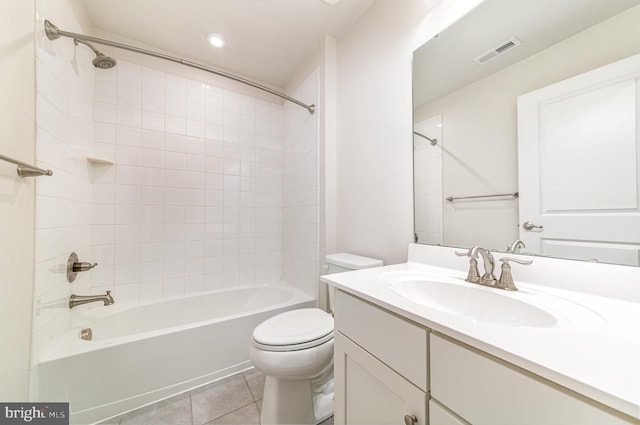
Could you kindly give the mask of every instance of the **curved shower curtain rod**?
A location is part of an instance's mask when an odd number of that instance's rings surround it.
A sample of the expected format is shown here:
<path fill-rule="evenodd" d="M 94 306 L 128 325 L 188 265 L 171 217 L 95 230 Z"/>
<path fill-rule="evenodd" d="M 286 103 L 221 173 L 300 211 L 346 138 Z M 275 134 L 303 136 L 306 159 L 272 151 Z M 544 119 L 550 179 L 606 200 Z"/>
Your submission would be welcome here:
<path fill-rule="evenodd" d="M 414 130 L 413 133 L 413 134 L 423 138 L 429 141 L 432 146 L 435 146 L 437 143 L 437 139 L 428 137 L 425 135 Z"/>
<path fill-rule="evenodd" d="M 306 109 L 311 114 L 315 113 L 315 104 L 308 105 L 296 99 L 265 86 L 247 79 L 222 71 L 207 67 L 197 63 L 166 55 L 156 52 L 112 41 L 61 30 L 49 21 L 45 20 L 44 25 L 45 33 L 50 40 L 56 40 L 62 36 L 78 40 L 100 44 L 143 54 L 173 62 L 231 79 L 269 93 L 296 104 Z"/>

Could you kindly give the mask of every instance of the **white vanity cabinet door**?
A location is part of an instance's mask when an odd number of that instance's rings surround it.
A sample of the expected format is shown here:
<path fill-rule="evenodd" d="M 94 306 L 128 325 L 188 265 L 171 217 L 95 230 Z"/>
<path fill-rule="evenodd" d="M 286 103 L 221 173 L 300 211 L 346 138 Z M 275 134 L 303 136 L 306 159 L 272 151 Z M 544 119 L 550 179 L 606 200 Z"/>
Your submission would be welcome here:
<path fill-rule="evenodd" d="M 585 398 L 566 389 L 476 350 L 471 350 L 450 340 L 430 333 L 430 355 L 431 397 L 467 421 L 475 425 L 538 425 L 543 424 L 582 425 L 613 425 L 637 423 L 625 419 Z"/>
<path fill-rule="evenodd" d="M 466 423 L 461 421 L 443 408 L 438 404 L 431 400 L 429 403 L 429 425 L 469 425 Z"/>
<path fill-rule="evenodd" d="M 403 424 L 405 415 L 415 416 L 415 425 L 427 425 L 427 394 L 422 391 L 360 347 L 339 332 L 335 332 L 334 379 L 335 383 L 334 404 L 334 424 L 365 425 L 384 425 Z"/>

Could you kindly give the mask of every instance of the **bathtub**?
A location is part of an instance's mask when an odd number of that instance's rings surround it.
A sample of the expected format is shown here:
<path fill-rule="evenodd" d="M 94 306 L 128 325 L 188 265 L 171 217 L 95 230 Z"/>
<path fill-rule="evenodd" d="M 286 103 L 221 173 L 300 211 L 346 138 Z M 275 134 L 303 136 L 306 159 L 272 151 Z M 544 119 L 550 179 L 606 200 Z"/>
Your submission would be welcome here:
<path fill-rule="evenodd" d="M 36 370 L 37 400 L 49 402 L 66 401 L 70 403 L 71 424 L 83 424 L 94 423 L 186 391 L 251 367 L 249 360 L 250 337 L 254 327 L 269 317 L 284 311 L 316 305 L 315 300 L 291 285 L 283 283 L 226 289 L 184 297 L 178 297 L 129 307 L 116 304 L 107 308 L 79 309 L 74 328 L 66 333 L 38 364 Z M 87 327 L 92 329 L 93 337 L 91 341 L 80 339 L 80 330 Z"/>

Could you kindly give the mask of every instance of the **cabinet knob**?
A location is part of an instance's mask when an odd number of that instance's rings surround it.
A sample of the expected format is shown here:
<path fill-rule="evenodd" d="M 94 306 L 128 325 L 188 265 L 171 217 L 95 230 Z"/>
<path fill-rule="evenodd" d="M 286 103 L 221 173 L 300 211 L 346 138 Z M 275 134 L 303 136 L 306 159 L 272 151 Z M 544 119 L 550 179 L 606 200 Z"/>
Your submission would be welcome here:
<path fill-rule="evenodd" d="M 404 421 L 405 425 L 413 425 L 417 424 L 418 420 L 416 416 L 414 415 L 405 415 L 404 417 Z"/>

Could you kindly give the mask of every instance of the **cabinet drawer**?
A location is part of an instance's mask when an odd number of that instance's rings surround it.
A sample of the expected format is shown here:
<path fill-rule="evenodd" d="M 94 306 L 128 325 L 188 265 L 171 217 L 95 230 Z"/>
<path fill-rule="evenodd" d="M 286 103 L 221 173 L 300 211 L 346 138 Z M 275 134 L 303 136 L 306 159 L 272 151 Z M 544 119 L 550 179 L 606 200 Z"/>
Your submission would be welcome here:
<path fill-rule="evenodd" d="M 431 397 L 472 424 L 510 425 L 517 424 L 521 425 L 558 424 L 568 425 L 627 424 L 631 423 L 598 404 L 569 390 L 477 350 L 471 349 L 432 333 L 430 337 L 430 351 Z"/>
<path fill-rule="evenodd" d="M 337 330 L 348 337 L 384 363 L 412 382 L 423 391 L 427 391 L 427 331 L 386 311 L 338 290 L 335 296 L 335 326 Z"/>

